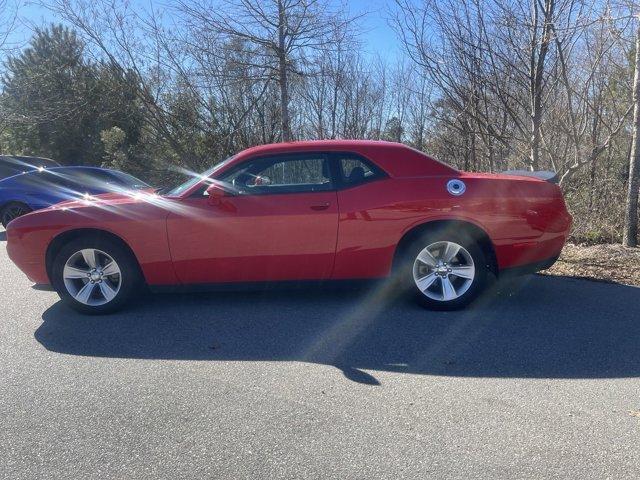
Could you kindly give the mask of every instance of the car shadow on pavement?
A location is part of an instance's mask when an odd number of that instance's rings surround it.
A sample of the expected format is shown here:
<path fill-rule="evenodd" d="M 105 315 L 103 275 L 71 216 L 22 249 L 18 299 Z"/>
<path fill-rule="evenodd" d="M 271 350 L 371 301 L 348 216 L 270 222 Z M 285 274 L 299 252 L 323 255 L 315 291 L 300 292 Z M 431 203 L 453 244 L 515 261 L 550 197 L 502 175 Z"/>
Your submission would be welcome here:
<path fill-rule="evenodd" d="M 469 309 L 456 312 L 428 312 L 408 301 L 389 299 L 384 286 L 354 289 L 318 289 L 178 295 L 151 295 L 121 313 L 99 317 L 84 316 L 71 311 L 58 302 L 43 313 L 43 323 L 35 333 L 35 338 L 49 351 L 74 355 L 123 358 L 217 361 L 290 361 L 311 362 L 335 366 L 350 380 L 376 386 L 375 370 L 418 374 L 477 377 L 566 378 L 611 378 L 640 376 L 640 288 L 547 276 L 529 276 L 495 287 Z"/>

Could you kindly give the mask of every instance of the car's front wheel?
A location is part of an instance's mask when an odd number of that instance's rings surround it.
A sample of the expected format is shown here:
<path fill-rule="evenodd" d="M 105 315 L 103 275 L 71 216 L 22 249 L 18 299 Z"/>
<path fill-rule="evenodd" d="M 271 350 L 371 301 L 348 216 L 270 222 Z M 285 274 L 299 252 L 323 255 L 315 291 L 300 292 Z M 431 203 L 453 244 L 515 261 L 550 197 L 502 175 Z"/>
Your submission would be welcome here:
<path fill-rule="evenodd" d="M 30 207 L 22 203 L 18 202 L 12 202 L 3 207 L 0 211 L 0 221 L 5 229 L 11 221 L 32 211 Z"/>
<path fill-rule="evenodd" d="M 426 234 L 413 242 L 406 253 L 404 260 L 403 277 L 419 303 L 428 308 L 442 310 L 452 310 L 462 308 L 472 302 L 485 287 L 489 270 L 485 256 L 479 245 L 462 233 L 454 232 Z"/>
<path fill-rule="evenodd" d="M 127 303 L 141 282 L 141 277 L 136 260 L 126 247 L 113 240 L 97 237 L 87 237 L 73 240 L 64 246 L 55 256 L 51 270 L 53 286 L 63 301 L 68 305 L 78 311 L 89 314 L 101 314 L 110 313 L 119 309 Z"/>

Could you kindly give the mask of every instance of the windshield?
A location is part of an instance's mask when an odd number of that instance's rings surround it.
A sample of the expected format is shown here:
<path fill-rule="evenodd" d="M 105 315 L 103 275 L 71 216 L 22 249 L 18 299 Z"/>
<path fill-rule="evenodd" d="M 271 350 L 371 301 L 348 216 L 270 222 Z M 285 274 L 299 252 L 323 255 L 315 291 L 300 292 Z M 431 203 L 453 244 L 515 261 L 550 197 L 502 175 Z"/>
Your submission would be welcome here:
<path fill-rule="evenodd" d="M 123 172 L 117 171 L 112 171 L 113 175 L 118 178 L 123 185 L 129 188 L 136 190 L 143 190 L 153 188 L 141 180 L 129 174 Z"/>
<path fill-rule="evenodd" d="M 53 167 L 59 167 L 60 165 L 53 161 L 48 159 L 43 159 L 35 157 L 5 156 L 0 155 L 0 179 L 1 179 L 39 169 Z"/>
<path fill-rule="evenodd" d="M 178 186 L 164 193 L 169 196 L 177 196 L 188 190 L 203 180 L 207 179 L 221 168 L 229 163 L 234 157 L 234 155 L 218 163 L 209 169 L 199 175 L 191 174 L 189 179 L 185 182 Z"/>

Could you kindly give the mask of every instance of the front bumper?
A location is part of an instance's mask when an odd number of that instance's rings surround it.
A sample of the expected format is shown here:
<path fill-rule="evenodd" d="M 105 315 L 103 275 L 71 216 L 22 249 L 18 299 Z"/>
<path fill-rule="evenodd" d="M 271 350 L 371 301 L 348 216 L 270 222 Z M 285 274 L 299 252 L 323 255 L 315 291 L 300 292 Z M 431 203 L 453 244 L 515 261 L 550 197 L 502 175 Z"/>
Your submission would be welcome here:
<path fill-rule="evenodd" d="M 18 268 L 27 276 L 29 280 L 37 284 L 48 285 L 50 281 L 46 270 L 45 251 L 40 242 L 33 237 L 27 238 L 18 234 L 10 225 L 7 231 L 7 252 L 9 257 Z"/>

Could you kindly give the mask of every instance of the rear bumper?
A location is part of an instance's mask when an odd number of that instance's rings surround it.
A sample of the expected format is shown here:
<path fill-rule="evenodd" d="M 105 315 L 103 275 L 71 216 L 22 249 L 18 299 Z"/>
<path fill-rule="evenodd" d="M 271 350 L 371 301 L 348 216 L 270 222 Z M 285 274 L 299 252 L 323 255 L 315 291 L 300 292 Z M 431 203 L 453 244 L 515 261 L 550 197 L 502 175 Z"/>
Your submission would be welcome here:
<path fill-rule="evenodd" d="M 503 269 L 499 272 L 499 276 L 517 276 L 531 274 L 547 269 L 552 267 L 559 258 L 559 254 L 555 256 L 544 260 L 538 261 L 523 265 Z"/>
<path fill-rule="evenodd" d="M 495 242 L 494 245 L 499 272 L 508 270 L 516 272 L 520 271 L 525 273 L 538 271 L 550 267 L 558 258 L 566 242 L 571 228 L 572 218 L 562 203 L 564 207 L 546 217 L 543 222 L 536 226 L 536 230 L 542 231 L 540 236 L 533 238 L 506 238 Z M 539 216 L 535 216 L 536 221 L 542 220 Z"/>
<path fill-rule="evenodd" d="M 511 269 L 521 267 L 526 268 L 527 265 L 543 264 L 553 258 L 557 258 L 562 250 L 567 238 L 566 234 L 544 234 L 541 238 L 533 240 L 527 241 L 512 242 L 504 244 L 496 244 L 495 248 L 499 270 Z"/>

